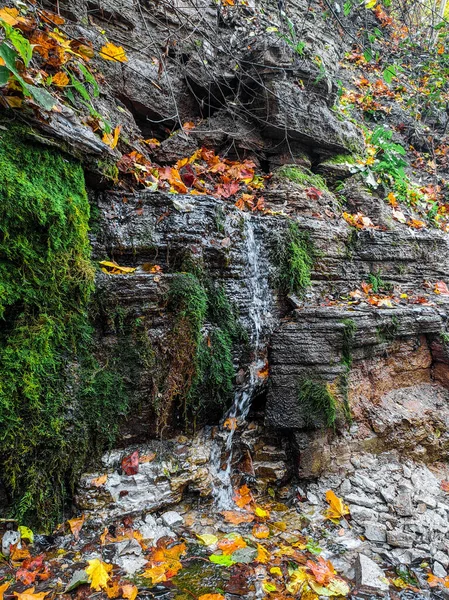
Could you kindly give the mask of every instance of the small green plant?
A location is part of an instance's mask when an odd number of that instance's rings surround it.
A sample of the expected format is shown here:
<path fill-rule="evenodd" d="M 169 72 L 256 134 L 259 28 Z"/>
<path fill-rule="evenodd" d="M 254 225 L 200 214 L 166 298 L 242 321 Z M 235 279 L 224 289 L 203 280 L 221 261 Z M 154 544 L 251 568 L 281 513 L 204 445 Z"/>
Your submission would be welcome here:
<path fill-rule="evenodd" d="M 291 221 L 286 229 L 281 233 L 276 235 L 274 255 L 274 260 L 278 266 L 276 280 L 277 285 L 282 292 L 286 293 L 295 293 L 302 296 L 311 284 L 311 272 L 316 258 L 318 254 L 308 233 L 301 232 L 297 224 Z"/>
<path fill-rule="evenodd" d="M 287 24 L 288 30 L 288 34 L 283 33 L 279 31 L 277 27 L 270 28 L 270 31 L 274 32 L 279 38 L 283 40 L 300 56 L 304 56 L 304 51 L 306 47 L 305 42 L 297 40 L 296 30 L 294 24 L 284 13 L 284 16 Z"/>
<path fill-rule="evenodd" d="M 375 294 L 383 290 L 388 290 L 392 288 L 392 284 L 386 282 L 382 279 L 380 270 L 376 273 L 369 273 L 367 277 L 366 282 L 372 286 L 372 290 Z"/>
<path fill-rule="evenodd" d="M 305 187 L 308 186 L 313 186 L 321 190 L 328 190 L 325 181 L 321 175 L 313 173 L 308 169 L 292 165 L 284 165 L 278 171 L 280 176 Z"/>
<path fill-rule="evenodd" d="M 449 345 L 449 333 L 445 332 L 440 332 L 440 338 L 443 345 Z"/>
<path fill-rule="evenodd" d="M 324 422 L 327 427 L 334 427 L 337 414 L 337 403 L 335 398 L 330 390 L 330 386 L 324 382 L 308 378 L 304 378 L 298 382 L 298 401 L 304 413 L 309 424 L 314 425 Z"/>
<path fill-rule="evenodd" d="M 393 316 L 390 321 L 383 324 L 377 327 L 376 330 L 377 336 L 380 342 L 393 341 L 397 337 L 399 328 L 399 321 L 397 317 Z"/>
<path fill-rule="evenodd" d="M 343 361 L 349 368 L 352 363 L 352 347 L 357 327 L 353 319 L 343 319 L 342 322 L 344 326 L 343 333 L 342 353 Z"/>

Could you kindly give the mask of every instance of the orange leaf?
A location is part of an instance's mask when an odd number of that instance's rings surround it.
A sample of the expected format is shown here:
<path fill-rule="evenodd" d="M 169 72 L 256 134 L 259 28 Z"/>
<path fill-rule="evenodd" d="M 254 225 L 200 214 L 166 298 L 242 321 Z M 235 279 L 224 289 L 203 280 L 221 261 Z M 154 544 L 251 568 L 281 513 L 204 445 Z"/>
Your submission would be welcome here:
<path fill-rule="evenodd" d="M 446 492 L 449 492 L 449 481 L 442 480 L 440 484 L 441 489 Z"/>
<path fill-rule="evenodd" d="M 237 490 L 233 498 L 235 502 L 241 509 L 253 501 L 253 498 L 251 492 L 246 484 Z"/>
<path fill-rule="evenodd" d="M 128 61 L 125 50 L 120 46 L 116 46 L 109 42 L 103 46 L 100 51 L 100 55 L 103 59 L 112 61 L 121 62 L 126 62 Z"/>
<path fill-rule="evenodd" d="M 331 562 L 326 560 L 321 557 L 318 557 L 318 562 L 311 561 L 307 561 L 306 566 L 312 573 L 316 580 L 318 584 L 326 585 L 333 579 L 336 572 Z"/>
<path fill-rule="evenodd" d="M 52 84 L 53 84 L 59 87 L 64 87 L 68 85 L 69 81 L 70 81 L 68 76 L 65 72 L 61 71 L 60 71 L 53 76 L 52 80 Z"/>
<path fill-rule="evenodd" d="M 0 19 L 6 23 L 12 26 L 16 26 L 19 22 L 23 22 L 26 20 L 22 17 L 19 17 L 19 12 L 17 8 L 3 7 L 5 8 L 0 9 Z"/>
<path fill-rule="evenodd" d="M 138 588 L 135 585 L 131 584 L 125 584 L 121 586 L 123 599 L 124 598 L 128 600 L 135 600 L 137 596 L 138 592 Z"/>
<path fill-rule="evenodd" d="M 207 593 L 209 594 L 204 594 L 200 596 L 199 596 L 198 600 L 224 600 L 225 598 L 225 596 L 221 594 L 211 593 Z"/>
<path fill-rule="evenodd" d="M 233 524 L 238 525 L 242 523 L 248 523 L 254 520 L 254 515 L 247 513 L 241 513 L 237 511 L 224 511 L 221 513 L 224 517 L 225 521 Z"/>
<path fill-rule="evenodd" d="M 409 226 L 417 229 L 421 229 L 426 227 L 426 223 L 417 219 L 410 219 L 407 223 Z"/>
<path fill-rule="evenodd" d="M 85 519 L 85 515 L 84 514 L 79 518 L 75 518 L 68 520 L 68 523 L 75 540 L 79 540 L 79 533 L 84 523 Z"/>
<path fill-rule="evenodd" d="M 139 461 L 139 463 L 143 464 L 151 462 L 156 458 L 156 454 L 155 452 L 151 452 L 150 454 L 140 456 Z M 161 271 L 161 266 L 160 268 L 157 264 L 150 269 L 152 273 Z"/>
<path fill-rule="evenodd" d="M 266 524 L 260 523 L 262 524 L 256 524 L 254 525 L 252 530 L 253 536 L 259 539 L 263 539 L 268 538 L 270 534 L 270 530 L 268 526 Z"/>
<path fill-rule="evenodd" d="M 231 555 L 235 551 L 241 548 L 245 548 L 247 545 L 241 536 L 237 534 L 232 538 L 224 538 L 219 541 L 217 545 L 222 551 L 224 555 Z"/>
<path fill-rule="evenodd" d="M 230 431 L 234 431 L 237 427 L 237 418 L 233 417 L 229 417 L 224 421 L 223 426 L 224 428 L 229 430 Z"/>
<path fill-rule="evenodd" d="M 118 598 L 119 594 L 120 596 L 119 581 L 117 580 L 115 581 L 109 581 L 106 588 L 106 591 L 108 598 L 113 599 Z"/>
<path fill-rule="evenodd" d="M 104 474 L 92 480 L 91 481 L 91 485 L 93 485 L 96 487 L 100 487 L 105 484 L 108 478 L 108 474 Z"/>
<path fill-rule="evenodd" d="M 13 562 L 20 561 L 22 561 L 31 557 L 30 553 L 26 547 L 22 548 L 20 548 L 14 547 L 14 549 L 11 553 L 11 557 L 10 557 Z"/>

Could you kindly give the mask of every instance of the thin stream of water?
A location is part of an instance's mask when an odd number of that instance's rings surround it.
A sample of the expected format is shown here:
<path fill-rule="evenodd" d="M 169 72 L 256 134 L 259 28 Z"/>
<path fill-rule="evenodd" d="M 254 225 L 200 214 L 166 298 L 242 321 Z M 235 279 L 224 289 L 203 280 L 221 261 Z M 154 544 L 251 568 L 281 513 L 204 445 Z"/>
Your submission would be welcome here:
<path fill-rule="evenodd" d="M 226 432 L 225 449 L 228 455 L 224 468 L 221 468 L 221 458 L 223 446 L 220 439 L 215 443 L 212 450 L 211 459 L 212 472 L 215 481 L 214 490 L 214 496 L 218 508 L 224 509 L 233 507 L 233 491 L 231 477 L 231 472 L 233 456 L 233 442 L 236 429 L 236 424 L 241 425 L 245 420 L 249 411 L 254 391 L 258 381 L 258 371 L 263 365 L 260 355 L 260 339 L 269 310 L 270 294 L 267 278 L 262 276 L 260 266 L 261 261 L 260 250 L 255 237 L 254 222 L 250 215 L 245 215 L 244 229 L 249 273 L 248 280 L 251 297 L 249 308 L 249 315 L 251 322 L 250 340 L 254 353 L 254 359 L 249 368 L 244 384 L 236 390 L 232 406 L 225 418 L 230 420 L 231 428 Z"/>

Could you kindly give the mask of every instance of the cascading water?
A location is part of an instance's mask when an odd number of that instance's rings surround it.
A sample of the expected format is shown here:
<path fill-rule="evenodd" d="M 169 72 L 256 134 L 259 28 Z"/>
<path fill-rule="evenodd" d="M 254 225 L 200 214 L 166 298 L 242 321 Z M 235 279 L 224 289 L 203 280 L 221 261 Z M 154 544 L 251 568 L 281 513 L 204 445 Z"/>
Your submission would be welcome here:
<path fill-rule="evenodd" d="M 237 425 L 245 421 L 249 411 L 253 394 L 259 379 L 258 372 L 264 363 L 260 355 L 260 338 L 270 313 L 270 291 L 267 278 L 261 271 L 261 263 L 260 248 L 255 238 L 254 225 L 254 217 L 244 214 L 244 232 L 246 244 L 248 269 L 248 285 L 250 293 L 249 318 L 251 323 L 250 340 L 254 354 L 254 358 L 247 372 L 244 383 L 236 391 L 232 407 L 225 417 L 225 422 L 230 423 L 229 430 L 225 432 L 224 446 L 227 456 L 226 462 L 223 469 L 221 461 L 223 443 L 219 439 L 213 446 L 211 460 L 212 473 L 214 477 L 214 495 L 217 506 L 222 509 L 233 507 L 233 491 L 231 477 L 231 472 L 233 457 L 233 442 Z"/>

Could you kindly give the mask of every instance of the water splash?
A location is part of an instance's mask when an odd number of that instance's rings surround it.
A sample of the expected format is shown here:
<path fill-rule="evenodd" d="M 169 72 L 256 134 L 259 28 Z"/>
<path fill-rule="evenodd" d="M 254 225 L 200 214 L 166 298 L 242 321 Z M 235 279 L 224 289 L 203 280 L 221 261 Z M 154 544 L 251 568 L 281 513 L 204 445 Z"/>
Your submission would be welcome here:
<path fill-rule="evenodd" d="M 236 430 L 245 420 L 248 414 L 255 389 L 259 381 L 258 373 L 264 364 L 264 360 L 260 357 L 260 344 L 261 336 L 270 315 L 270 300 L 271 296 L 267 278 L 261 268 L 261 258 L 260 247 L 256 240 L 254 226 L 254 217 L 244 214 L 244 226 L 248 271 L 248 285 L 251 295 L 248 314 L 251 323 L 250 340 L 254 353 L 254 359 L 249 368 L 243 384 L 236 391 L 233 403 L 225 418 L 231 424 L 228 431 L 222 431 L 212 449 L 211 458 L 211 469 L 214 480 L 214 496 L 218 508 L 224 509 L 233 507 L 233 492 L 231 474 L 233 455 L 233 443 Z M 221 463 L 223 445 L 227 456 L 224 467 Z"/>

